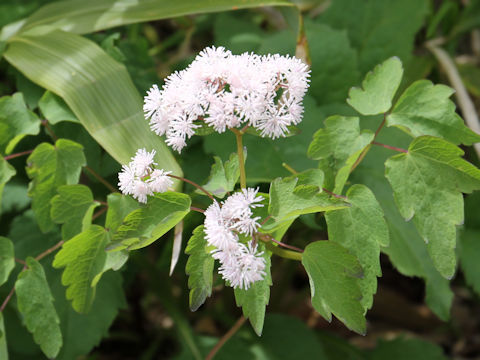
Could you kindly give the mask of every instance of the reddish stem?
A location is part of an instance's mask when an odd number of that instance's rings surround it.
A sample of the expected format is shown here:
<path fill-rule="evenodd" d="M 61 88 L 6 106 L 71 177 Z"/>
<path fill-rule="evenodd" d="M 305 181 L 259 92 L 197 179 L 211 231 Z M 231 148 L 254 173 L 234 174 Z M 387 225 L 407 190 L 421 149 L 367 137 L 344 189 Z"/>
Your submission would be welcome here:
<path fill-rule="evenodd" d="M 223 336 L 209 353 L 206 357 L 205 360 L 211 360 L 226 342 L 239 330 L 244 323 L 245 323 L 246 319 L 244 316 L 241 316 L 227 333 Z"/>
<path fill-rule="evenodd" d="M 191 205 L 190 210 L 199 212 L 203 214 L 205 211 L 205 210 L 195 207 L 192 206 Z"/>
<path fill-rule="evenodd" d="M 396 147 L 388 145 L 374 141 L 373 140 L 372 144 L 379 146 L 399 152 L 406 153 L 408 153 L 408 150 L 401 148 Z"/>
<path fill-rule="evenodd" d="M 29 150 L 21 152 L 5 156 L 4 159 L 7 160 L 8 160 L 22 156 L 30 154 L 34 151 L 32 150 Z"/>
<path fill-rule="evenodd" d="M 215 200 L 212 194 L 210 193 L 205 189 L 196 183 L 192 181 L 185 178 L 181 177 L 171 174 L 170 174 L 167 176 L 174 178 L 188 183 L 192 185 L 203 192 L 213 201 L 215 201 Z"/>

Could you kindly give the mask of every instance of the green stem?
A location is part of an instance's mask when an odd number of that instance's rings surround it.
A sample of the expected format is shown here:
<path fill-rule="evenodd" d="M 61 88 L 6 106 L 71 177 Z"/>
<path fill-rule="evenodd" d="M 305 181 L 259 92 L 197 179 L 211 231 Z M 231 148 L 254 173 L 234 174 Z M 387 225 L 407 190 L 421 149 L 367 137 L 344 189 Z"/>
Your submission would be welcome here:
<path fill-rule="evenodd" d="M 236 137 L 237 147 L 237 151 L 239 163 L 240 173 L 240 184 L 242 189 L 246 188 L 246 175 L 244 158 L 243 147 L 243 141 L 242 143 L 243 134 L 242 132 L 236 129 L 231 129 L 233 133 L 234 133 Z"/>
<path fill-rule="evenodd" d="M 268 241 L 265 246 L 270 251 L 274 254 L 281 257 L 294 260 L 301 261 L 302 259 L 302 253 L 294 251 L 284 249 L 274 245 L 272 242 Z M 262 239 L 262 241 L 264 241 L 265 242 L 266 241 Z"/>

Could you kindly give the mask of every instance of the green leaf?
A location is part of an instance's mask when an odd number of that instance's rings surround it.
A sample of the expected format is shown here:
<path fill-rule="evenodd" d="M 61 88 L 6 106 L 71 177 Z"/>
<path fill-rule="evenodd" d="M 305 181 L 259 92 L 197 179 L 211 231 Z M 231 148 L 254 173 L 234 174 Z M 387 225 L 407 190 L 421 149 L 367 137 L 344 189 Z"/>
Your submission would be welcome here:
<path fill-rule="evenodd" d="M 0 311 L 0 358 L 5 360 L 9 359 L 6 339 L 6 335 L 2 313 Z"/>
<path fill-rule="evenodd" d="M 396 57 L 393 57 L 376 66 L 373 71 L 367 73 L 362 83 L 362 89 L 358 88 L 350 88 L 349 95 L 347 102 L 360 113 L 364 115 L 375 115 L 385 113 L 391 108 L 393 98 L 401 82 L 403 74 L 403 68 L 400 59 Z"/>
<path fill-rule="evenodd" d="M 344 248 L 336 243 L 328 241 L 318 241 L 309 244 L 305 249 L 302 258 L 302 262 L 309 277 L 312 299 L 312 305 L 326 320 L 330 322 L 332 313 L 350 329 L 360 334 L 365 334 L 366 330 L 366 322 L 364 316 L 364 309 L 361 303 L 361 293 L 359 283 L 359 278 L 363 276 L 362 269 L 357 259 Z"/>
<path fill-rule="evenodd" d="M 142 100 L 124 65 L 115 61 L 93 42 L 80 36 L 56 30 L 43 29 L 12 38 L 4 55 L 11 64 L 37 84 L 63 98 L 66 103 L 89 133 L 114 159 L 123 164 L 128 163 L 139 147 L 149 150 L 156 149 L 155 160 L 161 168 L 172 171 L 181 176 L 181 170 L 161 138 L 151 131 L 142 111 Z M 86 9 L 84 2 L 80 1 L 80 13 L 91 14 Z M 68 12 L 72 9 L 72 4 L 68 3 Z"/>
<path fill-rule="evenodd" d="M 393 0 L 365 0 L 360 2 L 356 0 L 335 0 L 324 13 L 319 16 L 317 21 L 327 24 L 336 29 L 347 31 L 352 47 L 358 51 L 358 57 L 361 74 L 365 73 L 381 62 L 393 56 L 398 56 L 404 64 L 410 57 L 415 44 L 415 37 L 417 33 L 424 24 L 425 18 L 430 12 L 430 2 L 426 0 L 405 0 L 401 1 Z"/>
<path fill-rule="evenodd" d="M 227 193 L 233 190 L 239 178 L 240 174 L 238 155 L 236 153 L 232 153 L 227 161 L 223 165 L 221 158 L 217 156 L 213 156 L 215 162 L 212 166 L 209 179 L 203 187 L 213 195 L 219 198 L 223 198 Z M 203 192 L 197 189 L 196 193 L 205 195 Z"/>
<path fill-rule="evenodd" d="M 16 93 L 11 96 L 4 96 L 0 98 L 0 153 L 7 154 L 11 153 L 20 140 L 27 135 L 36 135 L 39 133 L 40 121 L 36 115 L 31 111 L 27 107 L 22 93 Z"/>
<path fill-rule="evenodd" d="M 311 66 L 312 74 L 311 72 L 310 94 L 314 96 L 316 101 L 320 104 L 330 104 L 334 102 L 343 102 L 347 95 L 349 88 L 360 80 L 360 73 L 358 67 L 358 56 L 356 51 L 352 47 L 345 31 L 340 31 L 326 25 L 313 23 L 305 19 L 305 31 L 309 46 L 312 63 Z"/>
<path fill-rule="evenodd" d="M 21 272 L 15 284 L 18 308 L 23 317 L 29 331 L 33 334 L 35 342 L 40 345 L 41 349 L 48 358 L 55 358 L 59 352 L 63 342 L 59 324 L 59 319 L 53 303 L 53 299 L 42 265 L 30 256 L 26 261 L 28 267 L 25 271 Z"/>
<path fill-rule="evenodd" d="M 480 294 L 480 264 L 478 260 L 480 255 L 480 231 L 466 229 L 462 234 L 460 238 L 459 255 L 460 265 L 464 274 L 467 284 L 472 287 L 477 294 Z"/>
<path fill-rule="evenodd" d="M 62 239 L 67 240 L 78 234 L 90 226 L 94 208 L 101 204 L 93 200 L 93 195 L 91 191 L 87 186 L 78 184 L 79 185 L 64 185 L 59 187 L 57 191 L 58 195 L 54 196 L 51 201 L 51 218 L 56 223 L 62 224 Z"/>
<path fill-rule="evenodd" d="M 60 97 L 49 91 L 46 91 L 43 95 L 39 101 L 38 105 L 43 115 L 48 121 L 52 125 L 56 124 L 62 121 L 68 121 L 78 123 L 80 122 L 70 109 Z"/>
<path fill-rule="evenodd" d="M 234 291 L 237 306 L 242 307 L 243 315 L 248 318 L 255 332 L 258 336 L 262 335 L 266 309 L 270 298 L 270 286 L 272 285 L 271 270 L 270 272 L 271 264 L 271 253 L 265 249 L 264 243 L 258 243 L 258 250 L 264 252 L 263 256 L 265 260 L 265 270 L 266 274 L 264 280 L 254 282 L 248 290 L 237 288 Z"/>
<path fill-rule="evenodd" d="M 407 154 L 399 154 L 388 159 L 386 163 L 386 171 L 385 175 L 393 188 L 395 201 L 402 216 L 408 220 L 412 219 L 420 234 L 427 244 L 430 255 L 437 269 L 447 278 L 451 278 L 455 271 L 455 265 L 456 225 L 463 223 L 464 216 L 463 209 L 463 197 L 462 192 L 467 193 L 480 188 L 480 170 L 460 157 L 464 154 L 461 149 L 441 139 L 427 136 L 417 137 L 411 144 Z"/>
<path fill-rule="evenodd" d="M 108 211 L 107 209 L 105 224 L 105 228 L 113 234 L 122 223 L 123 219 L 130 213 L 139 208 L 139 203 L 130 196 L 125 196 L 119 193 L 112 193 L 107 196 Z"/>
<path fill-rule="evenodd" d="M 13 244 L 10 239 L 6 238 L 7 237 L 0 236 L 0 286 L 4 284 L 8 279 L 11 272 L 15 266 L 14 252 L 14 248 Z"/>
<path fill-rule="evenodd" d="M 363 183 L 373 190 L 377 199 L 385 212 L 385 217 L 389 228 L 390 238 L 390 246 L 381 249 L 387 254 L 394 267 L 402 274 L 406 276 L 415 276 L 425 279 L 425 301 L 435 314 L 444 321 L 448 321 L 453 295 L 448 282 L 436 269 L 427 251 L 427 246 L 418 233 L 413 223 L 404 221 L 395 204 L 391 187 L 384 175 L 385 171 L 384 162 L 391 155 L 391 151 L 382 147 L 373 147 L 365 158 L 353 173 L 353 181 Z M 400 134 L 392 128 L 385 128 L 379 135 L 380 141 L 398 146 L 407 147 L 411 139 L 405 134 Z"/>
<path fill-rule="evenodd" d="M 2 197 L 4 188 L 6 184 L 16 173 L 16 172 L 15 168 L 11 165 L 1 156 L 0 157 L 0 215 L 1 213 Z"/>
<path fill-rule="evenodd" d="M 128 24 L 183 16 L 198 13 L 218 12 L 222 11 L 264 6 L 292 6 L 291 2 L 284 0 L 214 0 L 206 2 L 201 2 L 194 0 L 185 0 L 181 2 L 172 2 L 168 0 L 150 0 L 133 3 L 127 0 L 104 0 L 100 2 L 93 0 L 74 0 L 67 3 L 62 2 L 46 5 L 29 17 L 20 27 L 21 32 L 43 25 L 48 25 L 78 34 L 83 34 Z M 6 39 L 6 34 L 2 34 L 1 40 Z"/>
<path fill-rule="evenodd" d="M 190 290 L 189 297 L 189 303 L 191 311 L 196 311 L 205 301 L 207 297 L 211 296 L 213 279 L 214 260 L 207 248 L 208 244 L 205 238 L 203 224 L 194 230 L 192 236 L 189 240 L 186 248 L 185 253 L 189 255 L 186 266 L 186 274 L 189 276 L 188 281 L 188 286 Z"/>
<path fill-rule="evenodd" d="M 373 296 L 376 292 L 377 288 L 377 277 L 381 276 L 380 257 L 380 246 L 388 246 L 389 240 L 389 231 L 385 221 L 383 211 L 371 190 L 363 185 L 354 185 L 347 192 L 348 201 L 353 205 L 348 208 L 331 212 L 326 212 L 325 216 L 328 227 L 329 240 L 338 243 L 347 249 L 358 258 L 364 272 L 364 277 L 360 280 L 359 285 L 363 295 L 361 302 L 365 310 L 370 309 L 373 303 Z"/>
<path fill-rule="evenodd" d="M 311 158 L 317 160 L 324 160 L 320 163 L 320 167 L 327 175 L 327 179 L 334 177 L 335 187 L 327 181 L 325 186 L 332 189 L 336 193 L 341 193 L 353 166 L 365 148 L 370 144 L 374 137 L 373 131 L 367 130 L 360 132 L 359 117 L 336 116 L 329 116 L 325 121 L 325 128 L 318 130 L 314 135 L 314 137 L 308 149 L 307 155 Z"/>
<path fill-rule="evenodd" d="M 455 105 L 449 98 L 454 92 L 453 88 L 443 85 L 434 85 L 428 80 L 418 80 L 406 89 L 395 105 L 391 113 L 387 117 L 387 126 L 396 126 L 410 135 L 414 137 L 425 135 L 430 135 L 440 137 L 455 144 L 461 144 L 469 145 L 480 141 L 480 135 L 476 134 L 465 125 L 462 119 L 455 111 Z"/>
<path fill-rule="evenodd" d="M 67 300 L 72 300 L 72 306 L 78 313 L 87 313 L 91 307 L 95 296 L 96 285 L 103 272 L 106 259 L 105 247 L 108 242 L 107 231 L 99 225 L 92 225 L 86 230 L 63 244 L 62 248 L 56 255 L 52 266 L 56 268 L 61 268 L 65 267 L 62 277 L 62 284 L 68 287 L 66 293 Z"/>
<path fill-rule="evenodd" d="M 157 194 L 149 200 L 147 205 L 132 212 L 125 217 L 122 223 L 117 229 L 113 236 L 113 243 L 109 245 L 108 250 L 120 250 L 124 249 L 131 250 L 139 249 L 149 245 L 158 239 L 170 230 L 188 214 L 190 210 L 191 200 L 189 196 L 183 193 L 169 192 Z"/>
<path fill-rule="evenodd" d="M 368 353 L 367 360 L 382 360 L 384 359 L 397 360 L 409 359 L 412 360 L 446 360 L 447 358 L 443 353 L 442 348 L 435 344 L 419 339 L 408 339 L 400 337 L 390 341 L 380 340 L 376 348 Z"/>
<path fill-rule="evenodd" d="M 270 231 L 277 229 L 285 223 L 290 222 L 299 216 L 305 214 L 345 208 L 348 204 L 337 199 L 334 199 L 325 193 L 321 192 L 319 187 L 314 185 L 301 185 L 297 186 L 298 178 L 277 178 L 271 183 L 269 197 L 269 205 L 268 212 L 271 217 L 262 227 L 263 230 Z"/>
<path fill-rule="evenodd" d="M 41 230 L 45 232 L 52 228 L 53 223 L 50 217 L 51 205 L 50 201 L 55 194 L 58 187 L 67 184 L 76 184 L 78 181 L 82 166 L 87 165 L 83 151 L 83 147 L 79 144 L 69 140 L 63 139 L 59 139 L 54 146 L 48 143 L 43 143 L 37 146 L 34 151 L 27 159 L 27 174 L 32 180 L 30 184 L 28 195 L 32 198 L 32 208 L 34 211 Z"/>
<path fill-rule="evenodd" d="M 65 297 L 65 291 L 60 280 L 60 275 L 56 269 L 55 273 L 50 275 L 49 280 L 52 279 L 52 293 L 55 295 L 57 312 L 61 321 L 61 328 L 64 340 L 64 344 L 56 360 L 66 360 L 77 359 L 82 356 L 91 352 L 94 347 L 99 345 L 102 339 L 108 336 L 110 327 L 118 313 L 119 309 L 126 308 L 126 303 L 121 274 L 116 272 L 107 272 L 101 279 L 97 287 L 96 297 L 88 314 L 80 314 L 75 311 Z"/>

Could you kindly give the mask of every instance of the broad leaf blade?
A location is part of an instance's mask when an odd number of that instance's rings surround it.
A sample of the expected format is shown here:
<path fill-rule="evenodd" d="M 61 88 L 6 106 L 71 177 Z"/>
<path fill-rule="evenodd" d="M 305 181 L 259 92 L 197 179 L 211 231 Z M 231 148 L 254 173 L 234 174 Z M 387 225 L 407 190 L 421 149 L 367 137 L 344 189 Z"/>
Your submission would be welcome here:
<path fill-rule="evenodd" d="M 292 6 L 291 2 L 284 0 L 216 0 L 205 2 L 201 2 L 194 0 L 184 0 L 180 2 L 173 2 L 169 0 L 145 0 L 132 2 L 127 0 L 103 0 L 99 2 L 95 0 L 73 0 L 56 2 L 43 7 L 27 19 L 19 30 L 24 31 L 42 25 L 48 25 L 78 34 L 88 33 L 128 24 L 162 19 L 198 13 L 216 12 L 244 8 L 267 6 Z"/>
<path fill-rule="evenodd" d="M 207 183 L 203 187 L 213 195 L 222 199 L 229 192 L 233 190 L 239 178 L 240 174 L 238 155 L 236 153 L 232 153 L 229 158 L 224 164 L 219 156 L 214 156 L 214 163 L 211 168 L 210 176 Z M 205 195 L 203 192 L 198 189 L 195 192 L 200 194 Z"/>
<path fill-rule="evenodd" d="M 82 231 L 84 227 L 88 227 L 91 223 L 91 218 L 95 207 L 99 205 L 99 203 L 94 201 L 92 192 L 87 186 L 78 184 L 76 185 L 65 185 L 58 188 L 58 195 L 54 196 L 51 202 L 51 217 L 54 222 L 62 224 L 62 237 L 64 240 L 68 240 Z"/>
<path fill-rule="evenodd" d="M 271 217 L 262 227 L 263 230 L 270 231 L 277 229 L 286 222 L 291 222 L 300 215 L 325 211 L 339 209 L 349 206 L 348 204 L 340 200 L 332 198 L 321 190 L 318 186 L 306 184 L 297 186 L 298 178 L 277 178 L 272 182 L 270 187 L 268 212 Z"/>
<path fill-rule="evenodd" d="M 107 200 L 108 208 L 106 216 L 105 224 L 105 228 L 112 233 L 115 233 L 116 229 L 121 225 L 123 220 L 127 215 L 140 207 L 140 204 L 130 196 L 126 196 L 118 193 L 113 193 L 108 195 Z"/>
<path fill-rule="evenodd" d="M 325 128 L 318 130 L 314 135 L 313 140 L 309 146 L 307 154 L 310 158 L 317 160 L 324 160 L 320 163 L 320 167 L 326 174 L 326 179 L 334 178 L 334 184 L 325 183 L 325 187 L 330 188 L 337 193 L 341 193 L 350 173 L 352 167 L 362 152 L 373 140 L 374 134 L 369 130 L 360 131 L 359 117 L 330 116 L 325 121 Z"/>
<path fill-rule="evenodd" d="M 33 334 L 35 342 L 40 345 L 41 349 L 48 358 L 55 358 L 59 352 L 62 345 L 62 335 L 60 329 L 58 316 L 53 303 L 53 299 L 43 268 L 40 263 L 32 258 L 27 258 L 26 261 L 28 268 L 19 275 L 15 285 L 18 308 L 24 318 L 28 330 Z"/>
<path fill-rule="evenodd" d="M 9 359 L 6 339 L 6 335 L 2 313 L 0 311 L 0 358 L 5 360 Z"/>
<path fill-rule="evenodd" d="M 372 307 L 373 301 L 373 296 L 376 292 L 377 288 L 377 277 L 381 276 L 380 257 L 380 250 L 381 246 L 388 246 L 389 240 L 389 231 L 383 215 L 383 211 L 372 192 L 365 185 L 354 185 L 347 192 L 348 201 L 353 205 L 348 208 L 326 213 L 325 216 L 328 227 L 329 240 L 339 243 L 357 257 L 364 271 L 364 276 L 359 282 L 360 288 L 363 294 L 361 303 L 366 310 Z"/>
<path fill-rule="evenodd" d="M 56 193 L 56 189 L 61 185 L 78 183 L 81 167 L 87 163 L 83 151 L 83 147 L 79 144 L 69 140 L 63 139 L 59 139 L 54 146 L 48 143 L 43 143 L 37 146 L 34 151 L 27 160 L 27 174 L 32 180 L 30 184 L 28 195 L 32 198 L 32 208 L 42 231 L 45 232 L 51 229 L 53 225 L 50 215 L 51 207 L 50 201 Z"/>
<path fill-rule="evenodd" d="M 191 198 L 187 195 L 182 193 L 170 192 L 157 194 L 148 201 L 147 205 L 136 210 L 127 215 L 113 236 L 113 243 L 107 248 L 110 250 L 120 250 L 124 249 L 133 250 L 148 246 L 166 233 L 185 217 L 190 210 Z"/>
<path fill-rule="evenodd" d="M 14 248 L 13 244 L 10 239 L 0 236 L 0 286 L 4 284 L 8 279 L 9 276 L 15 265 L 14 252 Z"/>
<path fill-rule="evenodd" d="M 189 297 L 189 303 L 191 311 L 196 311 L 205 301 L 207 297 L 211 296 L 213 279 L 214 260 L 207 248 L 208 244 L 205 237 L 203 224 L 195 229 L 192 236 L 189 240 L 186 248 L 185 253 L 189 255 L 186 266 L 186 274 L 189 276 L 188 281 L 188 286 L 190 290 Z"/>
<path fill-rule="evenodd" d="M 98 225 L 92 225 L 89 229 L 79 234 L 65 243 L 62 248 L 56 255 L 53 264 L 54 268 L 61 268 L 65 267 L 62 277 L 62 284 L 68 287 L 66 293 L 67 299 L 72 300 L 72 306 L 78 313 L 85 313 L 89 311 L 95 297 L 95 286 L 104 270 L 107 255 L 105 251 L 105 247 L 108 241 L 106 230 Z"/>
<path fill-rule="evenodd" d="M 402 216 L 407 220 L 412 219 L 420 234 L 427 244 L 430 255 L 435 265 L 442 275 L 450 279 L 454 275 L 456 260 L 455 250 L 456 244 L 456 225 L 463 223 L 464 216 L 462 192 L 467 193 L 480 188 L 480 170 L 461 158 L 464 151 L 450 143 L 438 138 L 427 136 L 423 136 L 415 139 L 410 146 L 407 154 L 402 154 L 389 158 L 386 163 L 386 170 L 385 174 L 393 189 L 396 204 Z"/>
<path fill-rule="evenodd" d="M 392 107 L 392 100 L 400 84 L 403 73 L 403 68 L 400 59 L 396 57 L 392 57 L 381 64 L 376 66 L 373 71 L 368 73 L 362 83 L 362 89 L 356 88 L 350 88 L 349 95 L 347 102 L 360 113 L 364 115 L 375 115 L 387 112 Z"/>
<path fill-rule="evenodd" d="M 302 257 L 302 262 L 309 277 L 312 297 L 312 305 L 327 321 L 331 321 L 331 315 L 332 313 L 350 329 L 360 334 L 364 334 L 366 330 L 366 322 L 364 316 L 364 309 L 360 302 L 361 298 L 361 292 L 359 286 L 359 280 L 362 276 L 362 269 L 356 258 L 352 255 L 343 247 L 333 242 L 327 241 L 318 241 L 310 244 L 306 247 Z"/>
<path fill-rule="evenodd" d="M 454 92 L 453 88 L 443 85 L 433 85 L 429 80 L 419 80 L 406 89 L 395 105 L 391 113 L 387 117 L 387 126 L 396 126 L 410 135 L 416 137 L 423 135 L 430 135 L 440 137 L 455 144 L 461 144 L 469 145 L 480 141 L 480 135 L 475 133 L 466 126 L 461 118 L 455 111 L 455 105 L 449 98 Z"/>
<path fill-rule="evenodd" d="M 34 82 L 62 97 L 73 112 L 94 139 L 114 158 L 121 163 L 128 163 L 138 148 L 145 148 L 149 151 L 156 149 L 156 161 L 160 167 L 172 171 L 178 175 L 181 171 L 171 153 L 162 140 L 149 129 L 148 121 L 144 117 L 142 111 L 142 100 L 125 67 L 111 58 L 94 42 L 76 35 L 57 30 L 40 32 L 11 39 L 7 50 L 4 55 L 9 62 Z"/>
<path fill-rule="evenodd" d="M 12 152 L 18 142 L 27 135 L 35 135 L 39 133 L 40 123 L 40 119 L 31 111 L 27 107 L 22 93 L 16 93 L 11 96 L 5 96 L 0 98 L 0 153 L 7 154 Z"/>
<path fill-rule="evenodd" d="M 16 173 L 16 172 L 15 168 L 11 165 L 1 156 L 0 157 L 0 214 L 1 212 L 2 198 L 3 192 L 5 185 Z"/>
<path fill-rule="evenodd" d="M 58 96 L 47 90 L 43 95 L 39 101 L 38 105 L 43 115 L 48 121 L 49 123 L 54 125 L 62 121 L 68 121 L 72 122 L 79 123 L 79 121 L 62 99 Z"/>
<path fill-rule="evenodd" d="M 262 335 L 266 309 L 270 298 L 270 286 L 272 285 L 271 270 L 271 253 L 265 249 L 263 243 L 259 243 L 258 246 L 259 251 L 264 251 L 265 269 L 266 274 L 264 280 L 254 282 L 248 290 L 237 288 L 234 291 L 237 306 L 241 306 L 244 316 L 248 318 L 254 330 L 258 336 Z"/>

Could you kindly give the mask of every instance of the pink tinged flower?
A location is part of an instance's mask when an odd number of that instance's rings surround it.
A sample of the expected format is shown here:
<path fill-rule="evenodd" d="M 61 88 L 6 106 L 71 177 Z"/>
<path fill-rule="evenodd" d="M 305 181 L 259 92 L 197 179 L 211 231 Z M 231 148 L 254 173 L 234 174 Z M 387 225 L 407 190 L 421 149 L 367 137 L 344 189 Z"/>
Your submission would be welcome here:
<path fill-rule="evenodd" d="M 152 169 L 152 166 L 156 164 L 153 159 L 156 153 L 155 149 L 148 153 L 145 149 L 138 149 L 135 156 L 132 159 L 133 167 L 137 176 L 141 177 L 149 175 Z"/>
<path fill-rule="evenodd" d="M 169 187 L 173 186 L 173 180 L 167 175 L 171 174 L 171 171 L 165 171 L 162 169 L 154 169 L 150 175 L 150 178 L 146 181 L 152 191 L 153 192 L 157 192 L 162 193 L 167 191 Z"/>
<path fill-rule="evenodd" d="M 147 197 L 152 195 L 156 192 L 166 192 L 170 186 L 172 186 L 173 182 L 168 175 L 172 172 L 161 169 L 155 169 L 153 165 L 157 165 L 152 158 L 155 156 L 155 150 L 148 152 L 144 149 L 138 149 L 130 164 L 124 165 L 118 175 L 119 180 L 118 185 L 122 193 L 126 195 L 130 195 L 142 203 L 147 203 Z"/>
<path fill-rule="evenodd" d="M 122 170 L 118 175 L 119 180 L 118 184 L 120 191 L 126 195 L 130 195 L 134 192 L 135 175 L 134 168 L 133 170 L 129 163 L 128 165 L 124 165 L 122 166 Z"/>
<path fill-rule="evenodd" d="M 285 136 L 290 125 L 298 124 L 301 120 L 303 112 L 302 101 L 308 87 L 309 77 L 309 68 L 298 59 L 288 56 L 272 55 L 262 56 L 246 53 L 239 55 L 234 55 L 226 49 L 213 47 L 204 49 L 186 69 L 172 74 L 165 80 L 165 84 L 161 90 L 154 85 L 145 98 L 144 109 L 146 117 L 150 120 L 151 129 L 158 135 L 166 135 L 166 143 L 180 153 L 187 141 L 195 132 L 194 122 L 202 120 L 220 134 L 230 128 L 236 128 L 248 125 L 260 130 L 262 136 L 274 138 Z M 282 90 L 281 98 L 277 98 Z"/>

